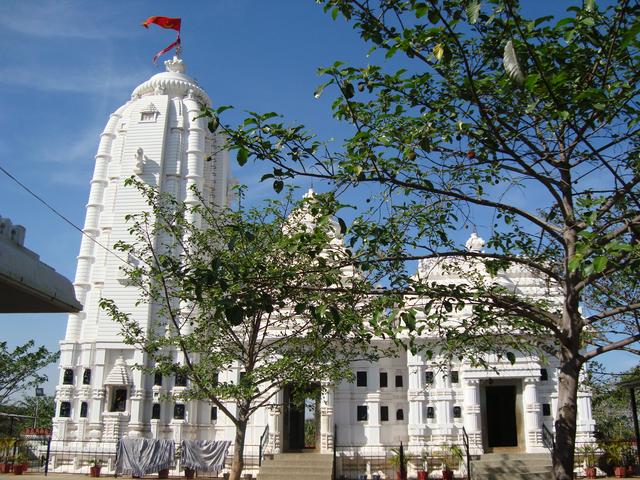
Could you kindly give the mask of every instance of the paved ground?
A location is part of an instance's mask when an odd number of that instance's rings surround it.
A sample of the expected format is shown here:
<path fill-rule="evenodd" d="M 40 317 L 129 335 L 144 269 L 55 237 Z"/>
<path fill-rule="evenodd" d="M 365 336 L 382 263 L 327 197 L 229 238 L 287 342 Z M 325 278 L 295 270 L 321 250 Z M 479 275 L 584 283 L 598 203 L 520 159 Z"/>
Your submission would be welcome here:
<path fill-rule="evenodd" d="M 31 473 L 27 472 L 22 477 L 26 480 L 86 480 L 90 478 L 88 475 L 70 474 L 51 473 L 47 476 L 40 473 Z M 15 476 L 12 474 L 0 474 L 0 480 L 8 480 Z M 109 480 L 115 478 L 112 476 L 101 475 L 105 480 Z M 600 480 L 604 478 L 611 479 L 616 477 L 599 477 Z M 158 477 L 150 476 L 144 478 L 154 479 Z M 629 478 L 640 478 L 637 474 L 632 477 L 626 477 Z M 132 478 L 128 476 L 126 477 L 117 477 L 128 479 Z M 183 477 L 169 477 L 172 478 L 185 478 Z M 216 477 L 204 477 L 210 479 Z"/>

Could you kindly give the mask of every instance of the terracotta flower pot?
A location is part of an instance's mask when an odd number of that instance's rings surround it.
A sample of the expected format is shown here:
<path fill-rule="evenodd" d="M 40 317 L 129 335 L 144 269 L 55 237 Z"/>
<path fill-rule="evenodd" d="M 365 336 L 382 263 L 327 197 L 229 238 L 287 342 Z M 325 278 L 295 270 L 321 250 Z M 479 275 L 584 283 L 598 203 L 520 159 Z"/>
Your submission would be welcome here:
<path fill-rule="evenodd" d="M 24 465 L 20 464 L 14 464 L 13 469 L 14 476 L 15 475 L 22 475 L 24 471 Z"/>
<path fill-rule="evenodd" d="M 586 479 L 587 478 L 597 478 L 597 471 L 595 467 L 587 467 L 585 470 Z"/>
<path fill-rule="evenodd" d="M 169 477 L 169 469 L 163 469 L 158 471 L 158 478 L 161 479 L 168 479 Z"/>
<path fill-rule="evenodd" d="M 443 480 L 453 480 L 454 476 L 453 471 L 451 470 L 443 470 L 442 472 L 442 476 Z"/>
<path fill-rule="evenodd" d="M 428 480 L 427 473 L 427 471 L 423 470 L 418 470 L 417 473 L 417 480 Z"/>
<path fill-rule="evenodd" d="M 90 467 L 90 477 L 100 477 L 100 474 L 101 466 L 95 465 Z"/>
<path fill-rule="evenodd" d="M 618 466 L 614 468 L 614 473 L 617 478 L 626 478 L 627 476 L 627 471 L 626 467 L 620 466 Z"/>
<path fill-rule="evenodd" d="M 194 470 L 190 468 L 185 468 L 185 478 L 193 479 L 194 478 L 195 470 Z"/>

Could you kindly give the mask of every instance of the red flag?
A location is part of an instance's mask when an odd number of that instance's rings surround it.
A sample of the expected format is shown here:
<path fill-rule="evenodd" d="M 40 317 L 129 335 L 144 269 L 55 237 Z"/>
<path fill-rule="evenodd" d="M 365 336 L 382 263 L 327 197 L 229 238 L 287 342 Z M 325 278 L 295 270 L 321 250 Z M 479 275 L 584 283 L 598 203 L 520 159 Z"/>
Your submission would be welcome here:
<path fill-rule="evenodd" d="M 148 28 L 150 24 L 155 24 L 166 29 L 172 29 L 177 31 L 177 39 L 172 43 L 156 54 L 153 58 L 153 63 L 155 63 L 160 56 L 175 48 L 180 46 L 180 38 L 181 18 L 172 18 L 160 16 L 151 16 L 141 24 L 146 28 Z"/>
<path fill-rule="evenodd" d="M 178 38 L 178 39 L 157 53 L 153 58 L 153 63 L 155 64 L 160 56 L 166 53 L 176 47 L 180 45 L 180 38 Z"/>
<path fill-rule="evenodd" d="M 155 24 L 163 28 L 168 29 L 172 29 L 180 32 L 181 24 L 181 18 L 172 18 L 160 16 L 151 16 L 141 24 L 146 28 L 148 28 L 150 24 Z"/>

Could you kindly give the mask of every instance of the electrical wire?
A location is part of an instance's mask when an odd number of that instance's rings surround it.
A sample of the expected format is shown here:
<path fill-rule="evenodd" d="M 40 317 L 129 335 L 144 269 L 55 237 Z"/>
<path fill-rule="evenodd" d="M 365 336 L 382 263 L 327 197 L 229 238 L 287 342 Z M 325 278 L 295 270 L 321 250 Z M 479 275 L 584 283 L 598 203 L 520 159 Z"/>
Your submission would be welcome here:
<path fill-rule="evenodd" d="M 84 236 L 88 238 L 93 242 L 117 258 L 124 263 L 135 269 L 135 266 L 107 247 L 85 232 L 40 196 L 34 192 L 3 167 L 4 166 L 0 165 L 0 171 L 1 171 L 12 180 L 56 215 L 73 228 L 80 232 Z"/>

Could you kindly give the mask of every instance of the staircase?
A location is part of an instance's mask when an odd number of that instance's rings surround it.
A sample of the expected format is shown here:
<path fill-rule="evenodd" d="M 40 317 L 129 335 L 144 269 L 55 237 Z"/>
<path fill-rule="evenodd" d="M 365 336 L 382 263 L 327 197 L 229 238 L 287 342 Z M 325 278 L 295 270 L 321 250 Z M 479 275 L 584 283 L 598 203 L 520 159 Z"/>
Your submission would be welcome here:
<path fill-rule="evenodd" d="M 474 480 L 548 480 L 552 479 L 552 463 L 549 454 L 544 453 L 536 454 L 516 453 L 512 454 L 506 453 L 493 453 L 482 455 L 480 459 L 471 462 L 471 478 Z"/>
<path fill-rule="evenodd" d="M 288 480 L 298 478 L 303 478 L 306 480 L 331 480 L 333 462 L 333 458 L 331 454 L 320 454 L 308 452 L 310 453 L 286 453 L 274 455 L 272 459 L 267 457 L 264 460 L 257 476 L 257 480 Z"/>

